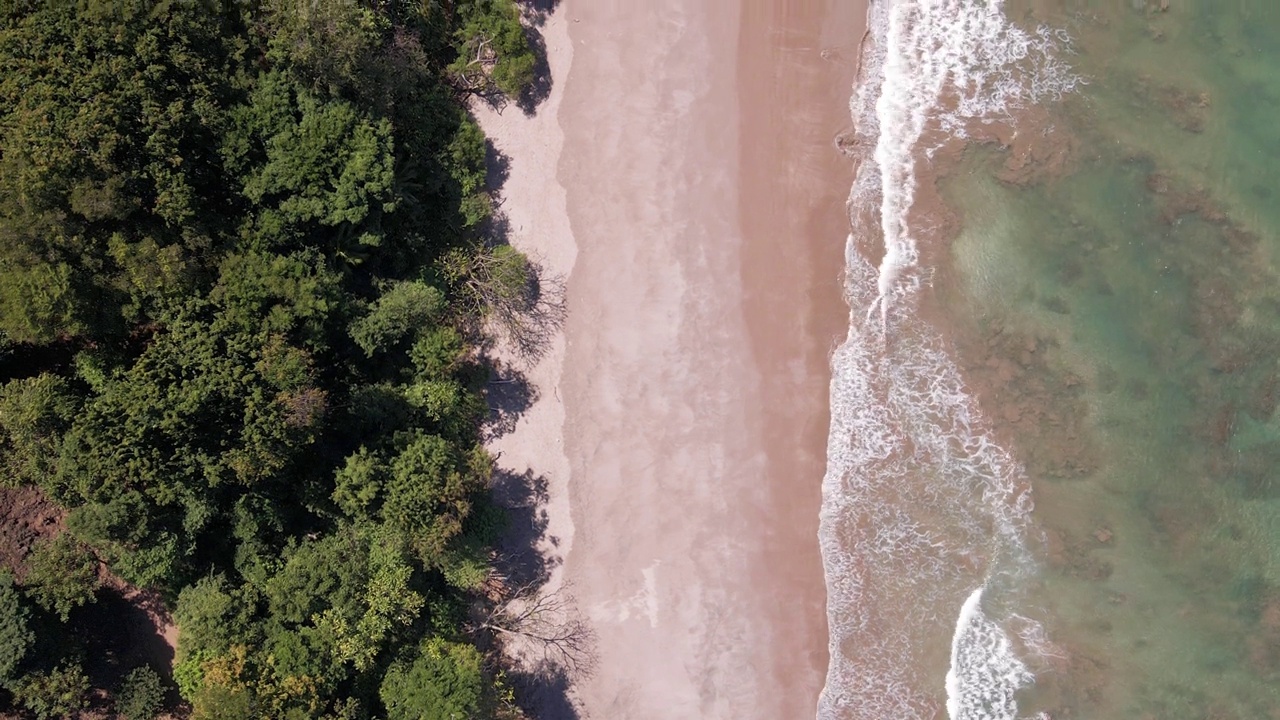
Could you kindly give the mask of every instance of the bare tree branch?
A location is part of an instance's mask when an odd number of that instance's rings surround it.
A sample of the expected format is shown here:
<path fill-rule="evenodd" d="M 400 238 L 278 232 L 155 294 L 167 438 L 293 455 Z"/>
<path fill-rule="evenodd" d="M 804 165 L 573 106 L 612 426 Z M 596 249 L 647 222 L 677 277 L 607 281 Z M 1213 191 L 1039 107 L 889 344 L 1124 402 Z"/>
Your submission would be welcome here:
<path fill-rule="evenodd" d="M 565 284 L 563 277 L 548 275 L 538 261 L 513 251 L 509 246 L 499 246 L 471 257 L 466 273 L 465 287 L 476 303 L 476 309 L 494 320 L 497 328 L 507 338 L 510 347 L 522 361 L 535 362 L 545 353 L 551 340 L 564 322 L 567 311 Z"/>
<path fill-rule="evenodd" d="M 544 668 L 553 672 L 562 672 L 571 677 L 586 677 L 594 671 L 596 662 L 596 634 L 578 611 L 576 603 L 566 583 L 549 592 L 542 592 L 537 582 L 530 582 L 505 591 L 505 598 L 487 610 L 477 625 L 477 629 L 490 631 L 504 638 L 504 642 L 516 645 L 516 651 L 524 649 L 540 654 Z"/>

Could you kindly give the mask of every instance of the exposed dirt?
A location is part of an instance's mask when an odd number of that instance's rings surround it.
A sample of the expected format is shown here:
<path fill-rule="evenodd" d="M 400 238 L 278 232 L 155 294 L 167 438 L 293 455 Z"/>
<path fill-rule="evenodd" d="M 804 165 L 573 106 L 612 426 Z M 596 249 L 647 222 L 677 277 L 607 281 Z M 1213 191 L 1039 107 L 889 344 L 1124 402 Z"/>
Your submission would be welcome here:
<path fill-rule="evenodd" d="M 38 538 L 56 536 L 63 528 L 64 511 L 35 488 L 0 488 L 0 568 L 11 570 L 20 582 L 25 576 L 25 559 L 33 544 Z"/>
<path fill-rule="evenodd" d="M 68 621 L 76 635 L 87 639 L 87 660 L 85 668 L 95 688 L 91 696 L 91 708 L 80 715 L 83 720 L 105 720 L 116 716 L 107 710 L 110 705 L 110 690 L 117 688 L 128 673 L 139 666 L 149 665 L 166 678 L 170 676 L 176 646 L 177 628 L 158 593 L 134 587 L 111 573 L 103 563 L 98 570 L 101 587 L 97 594 L 97 601 L 74 611 Z M 36 488 L 0 488 L 0 568 L 13 572 L 20 584 L 26 576 L 26 559 L 34 543 L 43 538 L 54 538 L 65 529 L 65 511 Z M 0 720 L 20 717 L 0 711 Z"/>

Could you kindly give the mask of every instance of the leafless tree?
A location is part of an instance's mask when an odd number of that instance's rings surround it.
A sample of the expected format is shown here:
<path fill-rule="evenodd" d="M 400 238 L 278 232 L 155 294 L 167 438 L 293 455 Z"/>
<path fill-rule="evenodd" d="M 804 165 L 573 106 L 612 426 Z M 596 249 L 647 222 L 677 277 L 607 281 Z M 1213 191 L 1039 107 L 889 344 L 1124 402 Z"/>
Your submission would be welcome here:
<path fill-rule="evenodd" d="M 551 339 L 564 322 L 567 309 L 564 278 L 548 274 L 537 259 L 526 256 L 508 245 L 498 245 L 470 255 L 457 254 L 446 259 L 446 271 L 459 280 L 478 313 L 488 316 L 509 342 L 509 346 L 522 361 L 535 362 L 545 353 Z"/>
<path fill-rule="evenodd" d="M 522 302 L 505 305 L 499 304 L 493 305 L 493 315 L 522 359 L 531 362 L 538 360 L 547 350 L 550 340 L 564 323 L 567 309 L 564 281 L 562 277 L 547 275 L 539 263 L 529 261 L 529 280 Z"/>
<path fill-rule="evenodd" d="M 521 654 L 530 653 L 540 658 L 541 669 L 552 672 L 562 672 L 570 677 L 586 677 L 594 671 L 596 659 L 595 634 L 580 613 L 568 585 L 563 584 L 548 593 L 536 582 L 530 582 L 505 591 L 504 598 L 486 611 L 478 624 L 478 629 L 491 632 L 500 637 L 504 644 Z"/>

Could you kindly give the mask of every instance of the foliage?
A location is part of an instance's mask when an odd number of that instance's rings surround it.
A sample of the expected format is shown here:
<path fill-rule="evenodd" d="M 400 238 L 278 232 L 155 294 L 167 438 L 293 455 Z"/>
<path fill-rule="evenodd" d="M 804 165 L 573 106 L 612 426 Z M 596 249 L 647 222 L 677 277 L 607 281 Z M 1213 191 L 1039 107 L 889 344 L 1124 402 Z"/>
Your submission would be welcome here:
<path fill-rule="evenodd" d="M 44 717 L 74 714 L 90 686 L 78 663 L 90 646 L 72 611 L 95 597 L 100 559 L 117 577 L 161 592 L 181 630 L 172 677 L 197 718 L 361 718 L 385 716 L 383 696 L 412 709 L 405 677 L 450 678 L 460 686 L 439 697 L 477 718 L 495 691 L 476 650 L 461 643 L 465 613 L 489 567 L 484 503 L 492 462 L 480 444 L 485 371 L 476 363 L 476 329 L 498 301 L 518 306 L 530 286 L 526 261 L 513 251 L 487 249 L 480 230 L 493 208 L 486 189 L 486 140 L 464 105 L 470 92 L 519 94 L 532 78 L 533 58 L 513 0 L 461 0 L 451 3 L 265 0 L 162 3 L 89 1 L 77 3 L 9 3 L 0 9 L 0 396 L 0 485 L 34 487 L 66 509 L 66 532 L 33 548 L 23 588 L 0 579 L 0 672 L 17 701 Z M 120 689 L 117 705 L 127 717 L 149 717 L 163 689 L 153 670 L 142 667 Z"/>
<path fill-rule="evenodd" d="M 236 597 L 225 578 L 221 576 L 205 577 L 185 588 L 180 593 L 174 613 L 174 620 L 181 629 L 181 640 L 178 650 L 178 660 L 182 661 L 188 656 L 220 653 L 228 649 L 236 639 L 242 637 L 247 629 L 240 598 Z"/>
<path fill-rule="evenodd" d="M 469 120 L 464 120 L 446 148 L 451 176 L 458 185 L 462 199 L 460 210 L 464 225 L 468 227 L 477 226 L 491 215 L 492 209 L 491 200 L 485 189 L 486 171 L 484 160 L 487 151 L 483 134 L 478 125 Z"/>
<path fill-rule="evenodd" d="M 425 643 L 411 663 L 396 663 L 387 673 L 380 689 L 381 698 L 387 709 L 389 720 L 445 720 L 476 717 L 480 709 L 483 693 L 482 657 L 474 647 L 433 638 Z"/>
<path fill-rule="evenodd" d="M 0 286 L 0 327 L 16 341 L 41 342 L 118 327 L 115 321 L 133 293 L 127 269 L 119 267 L 110 253 L 110 238 L 119 234 L 121 242 L 148 243 L 167 260 L 180 259 L 210 243 L 210 222 L 224 205 L 225 194 L 219 186 L 214 141 L 226 102 L 229 55 L 221 39 L 231 17 L 206 11 L 202 4 L 172 3 L 151 9 L 145 3 L 92 4 L 78 11 L 77 4 L 56 3 L 34 11 L 19 2 L 0 13 L 0 53 L 6 71 L 0 75 L 0 146 L 6 149 L 0 165 L 0 264 L 5 280 Z M 140 293 L 133 302 L 150 306 Z"/>
<path fill-rule="evenodd" d="M 73 609 L 96 600 L 96 592 L 100 584 L 98 577 L 98 562 L 90 548 L 67 533 L 61 533 L 55 537 L 41 539 L 35 543 L 27 560 L 28 569 L 24 582 L 26 592 L 33 600 L 47 611 L 55 613 L 65 622 Z"/>
<path fill-rule="evenodd" d="M 131 671 L 125 679 L 116 699 L 115 706 L 117 712 L 126 720 L 153 720 L 163 704 L 165 690 L 160 676 L 150 666 L 142 666 Z"/>
<path fill-rule="evenodd" d="M 66 379 L 46 372 L 34 377 L 14 379 L 0 386 L 0 482 L 12 486 L 23 484 L 43 484 L 48 487 L 47 480 L 55 474 L 60 436 L 69 426 L 78 408 L 79 402 L 72 392 Z"/>
<path fill-rule="evenodd" d="M 375 71 L 379 54 L 393 26 L 390 18 L 353 0 L 334 0 L 322 3 L 299 3 L 292 0 L 273 0 L 266 3 L 266 22 L 270 32 L 269 51 L 272 58 L 289 64 L 315 88 L 337 92 L 356 88 L 366 76 Z"/>
<path fill-rule="evenodd" d="M 244 645 L 236 645 L 229 648 L 227 654 L 213 657 L 202 662 L 200 667 L 201 683 L 188 698 L 192 701 L 192 720 L 214 720 L 238 718 L 250 718 L 258 716 L 256 699 L 246 677 L 247 658 L 248 652 Z"/>
<path fill-rule="evenodd" d="M 35 641 L 35 636 L 29 626 L 30 612 L 24 605 L 10 573 L 0 571 L 0 685 L 7 685 L 15 678 L 17 670 Z"/>
<path fill-rule="evenodd" d="M 491 85 L 499 91 L 510 96 L 517 96 L 534 81 L 535 60 L 520 22 L 519 10 L 513 3 L 500 0 L 462 0 L 457 4 L 464 21 L 455 33 L 460 45 L 459 58 L 449 67 L 470 89 L 481 90 Z"/>
<path fill-rule="evenodd" d="M 10 689 L 17 700 L 40 720 L 50 720 L 69 717 L 87 705 L 90 686 L 88 677 L 78 664 L 63 664 L 50 671 L 29 673 L 12 684 Z"/>
<path fill-rule="evenodd" d="M 287 74 L 277 71 L 260 78 L 247 104 L 230 111 L 231 128 L 224 143 L 223 155 L 229 171 L 242 179 L 241 192 L 259 211 L 258 224 L 266 242 L 308 222 L 331 227 L 347 224 L 357 226 L 373 213 L 391 212 L 396 208 L 392 191 L 394 177 L 390 120 L 379 120 L 340 99 L 323 99 L 296 85 Z M 361 243 L 374 244 L 377 238 L 361 238 Z"/>
<path fill-rule="evenodd" d="M 421 329 L 427 328 L 438 319 L 444 307 L 444 296 L 439 290 L 420 281 L 397 282 L 381 294 L 369 313 L 352 324 L 350 333 L 356 344 L 370 357 L 379 351 L 390 349 L 393 345 Z"/>
<path fill-rule="evenodd" d="M 406 556 L 390 536 L 370 544 L 367 556 L 368 570 L 362 591 L 348 608 L 331 606 L 313 618 L 315 631 L 330 647 L 330 655 L 335 665 L 351 664 L 357 671 L 368 671 L 394 632 L 414 622 L 425 602 L 422 595 L 410 589 L 413 570 Z"/>

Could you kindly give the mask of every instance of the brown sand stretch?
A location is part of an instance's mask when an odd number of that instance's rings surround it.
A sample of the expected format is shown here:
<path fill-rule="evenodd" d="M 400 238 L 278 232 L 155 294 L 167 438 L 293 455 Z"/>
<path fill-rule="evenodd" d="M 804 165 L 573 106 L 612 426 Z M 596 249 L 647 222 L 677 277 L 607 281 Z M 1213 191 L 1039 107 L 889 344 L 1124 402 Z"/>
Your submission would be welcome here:
<path fill-rule="evenodd" d="M 541 27 L 553 80 L 551 94 L 533 116 L 476 108 L 478 119 L 510 164 L 501 199 L 514 244 L 539 258 L 548 273 L 568 278 L 568 321 L 546 355 L 525 372 L 538 394 L 513 431 L 492 443 L 504 471 L 545 480 L 548 500 L 542 550 L 559 565 L 550 587 L 567 583 L 596 637 L 594 673 L 573 680 L 573 713 L 548 707 L 539 716 L 625 719 L 812 718 L 827 668 L 825 593 L 816 535 L 827 426 L 828 355 L 848 318 L 839 290 L 851 168 L 832 142 L 849 125 L 847 105 L 866 8 L 853 0 L 564 0 Z"/>

